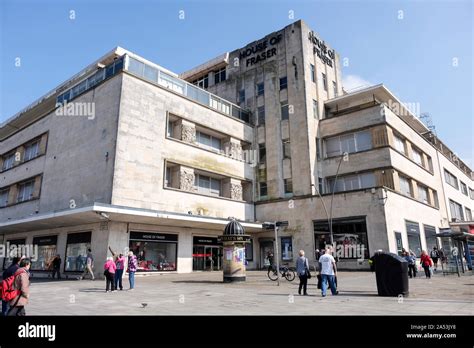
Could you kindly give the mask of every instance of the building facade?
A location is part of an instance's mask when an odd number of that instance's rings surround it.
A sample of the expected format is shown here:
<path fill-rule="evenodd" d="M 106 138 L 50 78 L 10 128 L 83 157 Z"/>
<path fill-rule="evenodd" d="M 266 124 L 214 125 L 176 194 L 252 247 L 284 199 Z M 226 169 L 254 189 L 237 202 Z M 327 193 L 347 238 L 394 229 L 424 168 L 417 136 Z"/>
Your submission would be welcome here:
<path fill-rule="evenodd" d="M 382 84 L 349 93 L 343 91 L 339 55 L 301 20 L 280 30 L 178 75 L 121 48 L 116 48 L 1 125 L 0 130 L 0 233 L 10 245 L 36 244 L 40 255 L 33 269 L 41 276 L 53 254 L 61 254 L 65 274 L 75 276 L 84 268 L 84 257 L 89 247 L 100 263 L 110 254 L 108 246 L 117 251 L 131 249 L 139 256 L 139 270 L 146 272 L 220 270 L 223 257 L 241 257 L 224 255 L 218 237 L 231 216 L 240 221 L 252 238 L 246 249 L 246 260 L 250 269 L 265 268 L 275 247 L 274 232 L 262 229 L 262 221 L 288 221 L 288 227 L 280 229 L 277 244 L 282 262 L 293 264 L 301 248 L 314 263 L 316 251 L 332 241 L 337 245 L 341 268 L 367 269 L 367 257 L 379 249 L 398 252 L 404 247 L 418 253 L 440 243 L 434 235 L 454 221 L 472 221 L 474 190 L 472 171 L 460 160 Z M 3 259 L 4 268 L 10 260 Z"/>

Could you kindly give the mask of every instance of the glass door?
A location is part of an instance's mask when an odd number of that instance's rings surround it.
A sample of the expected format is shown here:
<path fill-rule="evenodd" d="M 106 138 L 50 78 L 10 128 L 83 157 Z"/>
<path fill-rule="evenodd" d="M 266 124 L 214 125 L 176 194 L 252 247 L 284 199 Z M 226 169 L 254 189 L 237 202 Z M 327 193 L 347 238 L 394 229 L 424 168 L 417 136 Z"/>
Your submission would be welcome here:
<path fill-rule="evenodd" d="M 203 246 L 194 246 L 193 249 L 193 270 L 196 271 L 200 271 L 205 270 L 205 247 Z"/>

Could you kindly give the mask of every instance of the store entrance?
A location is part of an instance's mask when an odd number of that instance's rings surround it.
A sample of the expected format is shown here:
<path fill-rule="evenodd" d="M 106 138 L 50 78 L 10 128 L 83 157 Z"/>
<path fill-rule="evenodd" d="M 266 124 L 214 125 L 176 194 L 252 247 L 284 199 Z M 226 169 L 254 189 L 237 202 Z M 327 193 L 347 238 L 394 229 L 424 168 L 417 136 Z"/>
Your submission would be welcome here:
<path fill-rule="evenodd" d="M 195 236 L 193 239 L 193 271 L 218 271 L 222 270 L 222 261 L 223 249 L 216 237 L 201 237 Z"/>

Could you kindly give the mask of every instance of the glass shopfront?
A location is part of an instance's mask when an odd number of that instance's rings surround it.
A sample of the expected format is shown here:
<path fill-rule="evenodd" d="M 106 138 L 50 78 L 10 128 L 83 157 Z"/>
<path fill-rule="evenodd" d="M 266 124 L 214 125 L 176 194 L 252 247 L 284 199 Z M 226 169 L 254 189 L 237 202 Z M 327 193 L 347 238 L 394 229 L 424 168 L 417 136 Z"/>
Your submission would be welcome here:
<path fill-rule="evenodd" d="M 36 261 L 32 261 L 31 270 L 40 271 L 44 271 L 51 270 L 52 266 L 51 262 L 57 254 L 57 236 L 43 236 L 39 237 L 33 237 L 33 245 L 38 247 L 38 257 Z"/>
<path fill-rule="evenodd" d="M 167 234 L 147 232 L 132 232 L 130 234 L 130 238 L 129 249 L 134 252 L 138 260 L 138 271 L 177 271 L 177 257 L 178 235 L 174 234 Z"/>
<path fill-rule="evenodd" d="M 406 221 L 406 225 L 408 244 L 409 250 L 410 250 L 414 252 L 417 258 L 421 257 L 422 246 L 421 248 L 420 229 L 419 224 L 416 222 Z"/>
<path fill-rule="evenodd" d="M 222 243 L 218 241 L 218 237 L 193 236 L 193 271 L 218 271 L 222 269 L 222 258 L 223 254 Z"/>
<path fill-rule="evenodd" d="M 3 269 L 4 269 L 8 268 L 11 264 L 12 263 L 12 259 L 15 255 L 10 254 L 10 252 L 14 253 L 12 252 L 15 250 L 11 248 L 14 246 L 18 249 L 21 254 L 21 247 L 25 245 L 26 241 L 26 239 L 16 239 L 14 240 L 7 240 L 6 243 L 7 247 L 6 252 L 8 252 L 9 254 L 7 255 L 12 256 L 12 257 L 5 257 L 4 260 L 3 265 Z M 17 255 L 19 257 L 23 255 Z"/>
<path fill-rule="evenodd" d="M 65 271 L 78 272 L 83 272 L 86 264 L 87 254 L 88 249 L 91 248 L 91 236 L 92 232 L 82 232 L 80 233 L 74 233 L 68 234 L 67 239 L 66 251 L 65 264 Z"/>

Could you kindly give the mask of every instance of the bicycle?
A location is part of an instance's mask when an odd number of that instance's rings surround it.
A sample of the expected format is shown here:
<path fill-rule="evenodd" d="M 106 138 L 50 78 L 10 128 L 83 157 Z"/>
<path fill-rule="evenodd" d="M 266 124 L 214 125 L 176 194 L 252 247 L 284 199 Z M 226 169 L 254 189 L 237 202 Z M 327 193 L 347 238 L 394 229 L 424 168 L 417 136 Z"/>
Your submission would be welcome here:
<path fill-rule="evenodd" d="M 279 270 L 282 278 L 286 278 L 290 282 L 294 280 L 296 276 L 295 271 L 285 266 L 280 266 Z M 275 281 L 278 279 L 278 275 L 276 271 L 276 267 L 275 265 L 271 265 L 268 269 L 267 274 L 268 278 L 273 281 Z"/>

